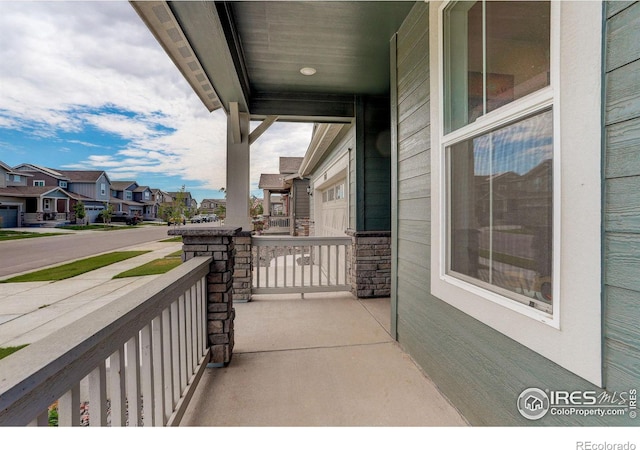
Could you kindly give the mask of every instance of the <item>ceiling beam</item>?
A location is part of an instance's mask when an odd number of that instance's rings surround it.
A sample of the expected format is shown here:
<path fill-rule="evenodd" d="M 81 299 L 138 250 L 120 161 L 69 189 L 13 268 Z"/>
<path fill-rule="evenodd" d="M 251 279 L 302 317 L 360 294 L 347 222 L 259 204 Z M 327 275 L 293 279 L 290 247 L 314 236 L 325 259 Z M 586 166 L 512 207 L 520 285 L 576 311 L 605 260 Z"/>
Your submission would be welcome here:
<path fill-rule="evenodd" d="M 297 93 L 266 93 L 254 94 L 250 101 L 250 109 L 252 117 L 278 115 L 282 121 L 285 117 L 289 120 L 296 117 L 311 118 L 312 121 L 330 121 L 349 122 L 355 115 L 355 99 L 353 95 L 328 95 Z"/>

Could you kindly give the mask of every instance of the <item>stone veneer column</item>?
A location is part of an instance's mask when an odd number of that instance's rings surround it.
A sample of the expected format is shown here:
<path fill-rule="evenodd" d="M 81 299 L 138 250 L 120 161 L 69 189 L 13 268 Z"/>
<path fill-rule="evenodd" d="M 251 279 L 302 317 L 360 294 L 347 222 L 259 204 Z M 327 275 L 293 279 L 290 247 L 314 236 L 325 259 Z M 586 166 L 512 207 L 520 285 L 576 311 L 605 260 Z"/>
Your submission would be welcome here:
<path fill-rule="evenodd" d="M 390 295 L 391 289 L 391 231 L 361 231 L 347 230 L 347 235 L 352 236 L 351 267 L 352 293 L 360 298 L 386 297 Z"/>
<path fill-rule="evenodd" d="M 183 262 L 197 256 L 209 256 L 213 258 L 207 278 L 208 343 L 211 348 L 211 363 L 217 366 L 227 365 L 231 361 L 234 344 L 234 323 L 235 311 L 233 307 L 233 281 L 235 249 L 234 237 L 240 232 L 241 228 L 233 228 L 217 227 L 213 228 L 189 227 L 170 229 L 168 235 L 182 235 L 183 243 Z"/>
<path fill-rule="evenodd" d="M 235 265 L 233 275 L 233 298 L 234 302 L 247 302 L 251 301 L 252 276 L 253 263 L 252 265 L 252 253 L 251 232 L 247 231 L 241 231 L 234 237 L 235 251 Z"/>

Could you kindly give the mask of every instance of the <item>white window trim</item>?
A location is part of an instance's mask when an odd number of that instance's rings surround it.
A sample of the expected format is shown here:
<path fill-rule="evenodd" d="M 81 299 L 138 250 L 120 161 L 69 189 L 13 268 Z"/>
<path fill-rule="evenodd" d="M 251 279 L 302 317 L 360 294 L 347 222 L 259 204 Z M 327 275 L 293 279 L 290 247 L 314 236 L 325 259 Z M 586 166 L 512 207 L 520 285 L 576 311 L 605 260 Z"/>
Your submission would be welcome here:
<path fill-rule="evenodd" d="M 431 166 L 431 225 L 431 290 L 433 295 L 551 360 L 595 384 L 602 385 L 601 313 L 601 213 L 600 160 L 601 124 L 600 120 L 601 64 L 601 32 L 602 11 L 600 2 L 559 2 L 551 1 L 551 85 L 486 115 L 472 124 L 448 134 L 446 144 L 451 144 L 552 105 L 554 125 L 554 213 L 553 238 L 554 307 L 552 316 L 446 274 L 446 204 L 444 143 L 443 110 L 443 93 L 440 85 L 443 67 L 442 11 L 448 2 L 430 2 L 431 123 Z"/>
<path fill-rule="evenodd" d="M 33 182 L 33 186 L 36 187 L 44 187 L 45 185 L 45 181 L 43 180 L 34 180 Z"/>

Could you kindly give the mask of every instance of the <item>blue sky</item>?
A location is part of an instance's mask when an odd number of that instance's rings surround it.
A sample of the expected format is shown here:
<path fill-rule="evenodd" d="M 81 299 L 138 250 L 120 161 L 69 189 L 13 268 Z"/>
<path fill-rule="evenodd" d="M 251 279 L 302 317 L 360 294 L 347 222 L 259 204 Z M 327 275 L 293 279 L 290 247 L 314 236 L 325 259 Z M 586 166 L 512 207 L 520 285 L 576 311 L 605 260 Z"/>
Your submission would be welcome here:
<path fill-rule="evenodd" d="M 223 111 L 209 113 L 127 1 L 0 1 L 0 62 L 0 160 L 11 166 L 30 163 L 61 169 L 105 170 L 112 180 L 136 180 L 139 184 L 175 192 L 183 185 L 198 200 L 223 196 L 218 190 L 226 184 L 226 118 Z M 257 185 L 260 173 L 278 173 L 278 156 L 303 156 L 311 137 L 312 125 L 276 123 L 251 147 L 251 186 L 260 197 Z"/>

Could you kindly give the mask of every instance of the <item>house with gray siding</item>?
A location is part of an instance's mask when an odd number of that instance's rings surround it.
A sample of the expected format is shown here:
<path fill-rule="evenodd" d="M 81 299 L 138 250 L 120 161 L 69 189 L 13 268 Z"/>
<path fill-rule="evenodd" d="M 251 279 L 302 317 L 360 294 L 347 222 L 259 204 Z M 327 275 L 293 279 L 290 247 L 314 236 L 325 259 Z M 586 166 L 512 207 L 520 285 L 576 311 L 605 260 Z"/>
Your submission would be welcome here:
<path fill-rule="evenodd" d="M 389 295 L 392 335 L 472 426 L 571 426 L 638 425 L 635 398 L 640 381 L 640 95 L 640 1 L 494 2 L 489 1 L 369 2 L 287 2 L 130 2 L 209 110 L 223 109 L 227 116 L 227 225 L 248 227 L 249 147 L 274 120 L 305 121 L 318 124 L 299 173 L 310 178 L 313 197 L 312 221 L 319 227 L 319 211 L 334 218 L 319 229 L 344 228 L 354 238 L 354 259 L 365 250 L 390 259 L 375 266 L 389 282 L 388 289 L 363 284 L 354 290 L 359 297 Z M 596 405 L 607 414 L 560 413 L 568 408 L 582 409 Z M 322 205 L 323 195 L 335 202 L 337 188 L 344 203 Z M 263 121 L 250 133 L 249 120 Z"/>
<path fill-rule="evenodd" d="M 59 172 L 68 179 L 68 191 L 77 195 L 79 200 L 85 205 L 86 219 L 87 223 L 96 222 L 100 213 L 105 208 L 105 204 L 109 202 L 111 182 L 106 172 L 102 171 L 80 170 L 59 170 Z M 71 207 L 73 212 L 73 206 L 77 201 L 73 201 Z"/>
<path fill-rule="evenodd" d="M 15 168 L 11 168 L 0 161 L 0 177 L 2 181 L 0 185 L 0 227 L 6 228 L 28 226 L 47 226 L 52 227 L 69 222 L 72 202 L 77 201 L 77 196 L 70 193 L 61 187 L 60 183 L 67 180 L 61 174 L 50 169 L 24 164 Z"/>
<path fill-rule="evenodd" d="M 258 188 L 263 190 L 263 201 L 264 233 L 289 234 L 293 236 L 308 236 L 310 232 L 310 198 L 313 194 L 309 186 L 309 180 L 299 175 L 299 168 L 304 158 L 298 157 L 279 157 L 279 174 L 261 174 L 259 179 Z"/>

